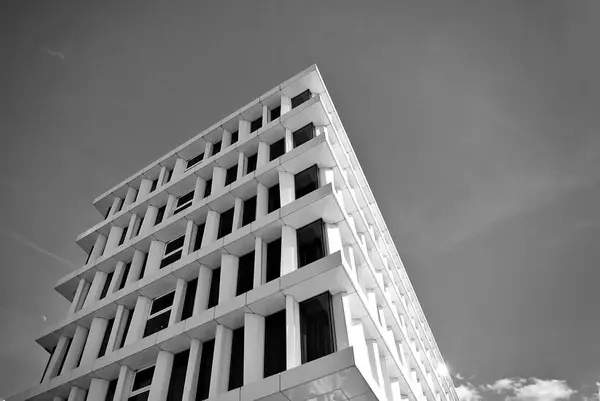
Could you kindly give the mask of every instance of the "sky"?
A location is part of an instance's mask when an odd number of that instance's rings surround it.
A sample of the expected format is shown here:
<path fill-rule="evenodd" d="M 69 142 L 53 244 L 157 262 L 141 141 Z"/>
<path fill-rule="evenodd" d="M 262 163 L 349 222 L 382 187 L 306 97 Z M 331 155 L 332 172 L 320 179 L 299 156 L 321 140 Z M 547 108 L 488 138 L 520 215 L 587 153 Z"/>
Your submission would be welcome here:
<path fill-rule="evenodd" d="M 313 63 L 318 65 L 383 214 L 462 400 L 597 401 L 600 378 L 600 313 L 597 290 L 600 279 L 600 175 L 600 48 L 599 2 L 595 1 L 350 1 L 170 2 L 162 1 L 6 1 L 0 2 L 0 322 L 0 399 L 38 382 L 48 355 L 34 341 L 42 332 L 65 318 L 69 303 L 53 290 L 53 283 L 86 261 L 74 238 L 102 219 L 91 203 L 98 195 L 240 107 Z"/>

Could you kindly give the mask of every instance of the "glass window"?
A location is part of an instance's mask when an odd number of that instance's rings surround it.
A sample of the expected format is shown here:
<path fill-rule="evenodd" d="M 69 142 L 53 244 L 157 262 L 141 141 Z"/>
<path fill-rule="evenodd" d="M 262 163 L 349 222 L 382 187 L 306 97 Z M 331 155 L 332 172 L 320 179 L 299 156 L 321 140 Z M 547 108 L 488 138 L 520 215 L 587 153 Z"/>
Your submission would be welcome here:
<path fill-rule="evenodd" d="M 211 284 L 209 292 L 208 308 L 210 308 L 217 305 L 219 296 L 220 278 L 220 268 L 212 270 L 212 275 Z"/>
<path fill-rule="evenodd" d="M 247 165 L 246 174 L 248 174 L 256 170 L 257 164 L 257 153 L 256 153 L 253 155 L 248 157 Z"/>
<path fill-rule="evenodd" d="M 222 213 L 221 212 L 219 224 L 218 235 L 217 240 L 232 232 L 234 209 L 232 208 Z"/>
<path fill-rule="evenodd" d="M 106 212 L 104 216 L 104 219 L 107 219 L 110 213 L 111 207 L 109 207 Z"/>
<path fill-rule="evenodd" d="M 280 277 L 281 267 L 281 239 L 279 238 L 267 244 L 266 265 L 266 283 Z"/>
<path fill-rule="evenodd" d="M 124 227 L 122 230 L 122 232 L 119 241 L 118 246 L 122 245 L 124 243 L 127 233 L 128 227 Z"/>
<path fill-rule="evenodd" d="M 191 206 L 193 201 L 194 195 L 194 190 L 191 191 L 179 197 L 177 200 L 173 214 L 174 215 L 186 209 L 190 206 Z"/>
<path fill-rule="evenodd" d="M 164 255 L 159 268 L 162 268 L 173 263 L 181 258 L 184 244 L 185 240 L 185 235 L 183 235 L 169 242 L 166 246 Z"/>
<path fill-rule="evenodd" d="M 236 131 L 231 133 L 231 143 L 232 145 L 236 143 L 238 141 L 239 135 L 238 131 Z"/>
<path fill-rule="evenodd" d="M 206 181 L 204 196 L 204 198 L 210 196 L 211 192 L 212 183 L 212 179 L 210 179 Z"/>
<path fill-rule="evenodd" d="M 225 186 L 226 186 L 232 183 L 237 180 L 237 176 L 238 164 L 227 169 L 226 171 Z"/>
<path fill-rule="evenodd" d="M 298 199 L 306 195 L 319 188 L 319 176 L 317 164 L 310 167 L 294 175 L 295 194 L 295 198 Z"/>
<path fill-rule="evenodd" d="M 163 205 L 158 209 L 156 218 L 155 222 L 155 226 L 161 223 L 163 220 L 165 213 L 166 209 L 166 205 Z"/>
<path fill-rule="evenodd" d="M 329 291 L 321 294 L 300 303 L 299 307 L 300 311 L 300 328 L 301 350 L 302 363 L 306 363 L 327 355 L 335 351 L 335 346 L 333 328 L 333 322 L 331 302 L 331 296 Z"/>
<path fill-rule="evenodd" d="M 262 116 L 252 121 L 250 125 L 250 131 L 251 133 L 256 131 L 262 127 Z"/>
<path fill-rule="evenodd" d="M 286 370 L 286 314 L 284 310 L 268 316 L 265 319 L 265 325 L 264 348 L 265 352 L 264 357 L 264 378 L 268 377 Z"/>
<path fill-rule="evenodd" d="M 220 141 L 213 144 L 212 153 L 213 156 L 219 153 L 221 149 L 222 141 Z"/>
<path fill-rule="evenodd" d="M 271 161 L 281 156 L 285 153 L 285 138 L 283 138 L 278 141 L 270 145 L 270 161 Z"/>
<path fill-rule="evenodd" d="M 158 178 L 157 178 L 153 180 L 151 184 L 150 193 L 156 190 L 158 186 Z"/>
<path fill-rule="evenodd" d="M 123 202 L 124 204 L 123 199 L 119 198 L 118 197 L 118 201 L 117 206 L 115 210 L 115 214 L 121 211 L 122 210 Z"/>
<path fill-rule="evenodd" d="M 196 251 L 200 249 L 202 241 L 205 228 L 205 224 L 202 224 L 197 227 L 195 240 L 194 242 L 193 251 Z"/>
<path fill-rule="evenodd" d="M 173 290 L 172 292 L 168 293 L 153 300 L 149 316 L 146 323 L 143 337 L 146 337 L 168 327 L 169 320 L 173 302 L 175 293 Z"/>
<path fill-rule="evenodd" d="M 229 377 L 229 391 L 243 386 L 243 365 L 244 343 L 244 327 L 240 327 L 240 328 L 233 330 L 232 342 L 231 357 Z"/>
<path fill-rule="evenodd" d="M 166 169 L 164 177 L 164 184 L 168 183 L 171 180 L 172 176 L 172 170 L 168 169 Z"/>
<path fill-rule="evenodd" d="M 280 208 L 280 193 L 279 184 L 276 184 L 268 189 L 268 213 L 270 213 Z"/>
<path fill-rule="evenodd" d="M 70 349 L 70 347 L 72 344 L 72 338 L 67 338 L 65 349 L 61 357 L 61 358 L 57 372 L 58 372 L 57 376 L 58 375 L 62 374 L 63 366 Z"/>
<path fill-rule="evenodd" d="M 201 401 L 207 399 L 209 395 L 209 391 L 211 375 L 215 341 L 214 339 L 203 343 L 198 377 L 197 388 L 196 396 L 195 401 Z"/>
<path fill-rule="evenodd" d="M 244 201 L 243 205 L 242 226 L 252 223 L 256 218 L 256 196 L 248 199 Z"/>
<path fill-rule="evenodd" d="M 298 256 L 299 268 L 320 259 L 325 256 L 325 241 L 323 227 L 323 223 L 321 219 L 319 219 L 303 227 L 298 229 L 296 233 L 297 237 Z"/>
<path fill-rule="evenodd" d="M 136 228 L 134 232 L 133 237 L 137 237 L 139 234 L 141 230 L 142 225 L 144 220 L 144 217 L 141 217 L 137 222 L 137 223 L 135 226 Z"/>
<path fill-rule="evenodd" d="M 189 349 L 174 355 L 173 361 L 167 394 L 166 401 L 181 401 L 183 396 L 184 386 L 189 356 Z M 106 401 L 112 401 L 111 399 Z"/>
<path fill-rule="evenodd" d="M 114 323 L 114 318 L 108 321 L 103 337 L 98 355 L 98 359 L 106 354 L 109 339 Z"/>
<path fill-rule="evenodd" d="M 147 263 L 148 254 L 146 252 L 143 257 L 142 266 L 138 280 L 140 280 L 144 277 L 146 265 Z"/>
<path fill-rule="evenodd" d="M 129 401 L 147 401 L 149 393 L 155 366 L 150 367 L 139 370 L 135 373 L 129 398 Z"/>
<path fill-rule="evenodd" d="M 187 283 L 186 288 L 183 307 L 181 320 L 184 320 L 192 316 L 193 312 L 194 301 L 197 288 L 198 278 L 191 280 Z"/>
<path fill-rule="evenodd" d="M 115 392 L 116 392 L 116 388 L 118 380 L 119 379 L 114 379 L 109 382 L 109 384 L 105 400 L 108 401 L 113 401 Z"/>
<path fill-rule="evenodd" d="M 118 291 L 119 290 L 123 289 L 126 283 L 130 270 L 131 266 L 131 262 L 130 262 L 126 264 L 125 263 L 124 270 L 121 281 L 118 287 Z"/>
<path fill-rule="evenodd" d="M 294 131 L 292 135 L 294 144 L 294 148 L 299 146 L 303 144 L 311 139 L 315 137 L 315 128 L 312 122 L 296 131 Z"/>
<path fill-rule="evenodd" d="M 196 165 L 202 161 L 204 157 L 204 153 L 200 153 L 200 154 L 192 158 L 187 161 L 186 169 L 188 169 Z"/>
<path fill-rule="evenodd" d="M 311 96 L 311 92 L 308 89 L 291 99 L 291 105 L 292 109 L 300 105 L 309 100 Z"/>
<path fill-rule="evenodd" d="M 114 275 L 114 271 L 113 271 L 109 273 L 108 273 L 101 292 L 99 299 L 101 300 L 106 297 L 107 294 L 110 286 L 110 284 Z"/>
<path fill-rule="evenodd" d="M 240 257 L 238 263 L 238 269 L 237 286 L 236 295 L 239 295 L 249 291 L 253 288 L 254 268 L 254 261 L 255 255 L 254 251 Z"/>
<path fill-rule="evenodd" d="M 281 113 L 281 107 L 279 106 L 277 106 L 270 111 L 270 121 L 272 121 L 280 117 Z"/>
<path fill-rule="evenodd" d="M 133 314 L 133 310 L 129 310 L 127 315 L 127 319 L 125 325 L 122 337 L 120 342 L 116 348 L 121 348 L 123 347 L 130 327 Z"/>

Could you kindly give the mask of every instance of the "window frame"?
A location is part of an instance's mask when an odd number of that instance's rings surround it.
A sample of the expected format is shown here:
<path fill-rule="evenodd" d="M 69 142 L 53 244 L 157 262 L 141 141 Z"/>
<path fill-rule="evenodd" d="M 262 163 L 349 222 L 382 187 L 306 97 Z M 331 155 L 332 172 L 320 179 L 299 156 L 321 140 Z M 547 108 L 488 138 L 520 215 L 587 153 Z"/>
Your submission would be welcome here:
<path fill-rule="evenodd" d="M 290 103 L 291 105 L 291 109 L 298 107 L 304 103 L 310 100 L 312 96 L 312 91 L 311 93 L 310 89 L 307 89 L 302 92 L 292 98 L 291 97 Z M 308 98 L 304 100 L 303 100 L 299 103 L 297 103 L 297 99 L 301 99 L 301 98 L 304 94 L 308 93 Z"/>
<path fill-rule="evenodd" d="M 204 152 L 202 152 L 191 158 L 186 161 L 186 171 L 195 166 L 201 163 L 204 159 Z"/>
<path fill-rule="evenodd" d="M 153 364 L 140 369 L 136 370 L 132 379 L 131 382 L 129 394 L 127 398 L 128 400 L 133 397 L 137 396 L 147 391 L 149 393 L 151 388 L 152 382 L 150 380 L 150 384 L 145 387 L 143 387 L 139 389 L 134 390 L 135 380 L 135 379 L 139 372 L 142 372 L 149 369 L 153 369 L 153 373 L 152 376 L 154 375 L 154 371 L 156 367 L 156 363 L 153 363 Z"/>
<path fill-rule="evenodd" d="M 165 249 L 161 261 L 159 269 L 161 269 L 179 260 L 183 257 L 183 249 L 185 245 L 185 233 L 181 235 L 166 243 L 165 245 Z M 167 254 L 167 249 L 168 245 L 178 240 L 183 237 L 183 241 L 181 247 L 179 247 L 171 251 Z M 180 252 L 179 258 L 167 264 L 163 265 L 163 261 L 168 258 L 174 255 L 179 252 Z"/>
<path fill-rule="evenodd" d="M 169 319 L 170 321 L 171 312 L 173 308 L 173 304 L 175 303 L 175 289 L 174 289 L 152 299 L 146 320 L 146 322 L 142 339 L 157 333 L 167 328 L 168 328 L 168 322 L 166 327 L 164 328 L 149 334 L 146 334 L 146 330 L 148 323 L 150 320 L 166 313 L 170 314 L 169 315 Z M 165 308 L 158 311 L 152 313 L 152 307 L 155 302 L 160 299 L 166 296 L 171 295 L 169 294 L 173 294 L 173 300 L 171 304 Z"/>
<path fill-rule="evenodd" d="M 178 197 L 176 202 L 175 203 L 175 209 L 174 207 L 173 215 L 175 215 L 188 208 L 193 204 L 195 189 L 192 189 L 192 190 Z M 191 195 L 190 199 L 181 204 L 182 205 L 179 204 L 180 200 L 189 195 Z"/>

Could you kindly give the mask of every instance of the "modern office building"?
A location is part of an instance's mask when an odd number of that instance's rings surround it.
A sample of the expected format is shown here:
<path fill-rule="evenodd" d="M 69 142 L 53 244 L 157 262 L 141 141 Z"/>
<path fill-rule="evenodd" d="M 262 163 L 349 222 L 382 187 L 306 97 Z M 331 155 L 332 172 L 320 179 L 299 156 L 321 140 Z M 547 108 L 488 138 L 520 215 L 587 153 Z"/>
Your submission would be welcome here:
<path fill-rule="evenodd" d="M 248 401 L 363 400 L 458 401 L 456 392 L 393 242 L 316 65 L 312 66 L 204 131 L 98 197 L 93 203 L 104 219 L 78 237 L 77 242 L 89 255 L 84 265 L 56 283 L 56 290 L 72 303 L 65 319 L 36 340 L 50 355 L 40 383 L 7 401 Z"/>

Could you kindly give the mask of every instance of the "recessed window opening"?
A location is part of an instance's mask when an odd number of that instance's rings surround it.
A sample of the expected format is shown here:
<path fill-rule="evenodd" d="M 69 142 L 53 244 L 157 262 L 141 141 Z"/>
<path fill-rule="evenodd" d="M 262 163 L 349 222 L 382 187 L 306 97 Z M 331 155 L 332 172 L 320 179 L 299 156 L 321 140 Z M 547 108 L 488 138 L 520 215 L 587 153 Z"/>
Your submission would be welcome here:
<path fill-rule="evenodd" d="M 243 371 L 244 337 L 244 326 L 234 330 L 233 330 L 230 367 L 229 378 L 229 391 L 240 387 L 243 385 Z"/>
<path fill-rule="evenodd" d="M 238 261 L 238 271 L 237 284 L 236 295 L 240 295 L 249 291 L 253 288 L 254 266 L 255 252 L 253 251 L 240 257 Z"/>
<path fill-rule="evenodd" d="M 281 311 L 268 316 L 265 319 L 264 354 L 264 377 L 266 378 L 274 374 L 282 372 L 286 370 L 286 322 L 285 309 Z"/>
<path fill-rule="evenodd" d="M 298 199 L 310 193 L 319 188 L 319 174 L 317 164 L 310 167 L 294 175 L 295 194 L 295 198 Z"/>
<path fill-rule="evenodd" d="M 171 180 L 172 176 L 172 170 L 168 169 L 166 169 L 164 177 L 164 184 L 168 183 Z"/>
<path fill-rule="evenodd" d="M 174 299 L 175 291 L 172 291 L 155 299 L 154 298 L 146 324 L 143 337 L 145 337 L 158 332 L 168 327 L 172 307 Z"/>
<path fill-rule="evenodd" d="M 291 105 L 292 109 L 302 104 L 307 101 L 311 98 L 311 93 L 308 89 L 291 99 Z"/>
<path fill-rule="evenodd" d="M 256 217 L 256 203 L 257 197 L 253 196 L 243 202 L 242 219 L 242 227 L 255 221 Z"/>
<path fill-rule="evenodd" d="M 194 243 L 193 250 L 191 251 L 196 251 L 200 249 L 202 241 L 205 228 L 205 224 L 202 224 L 197 227 L 195 240 Z"/>
<path fill-rule="evenodd" d="M 323 258 L 326 254 L 326 243 L 324 233 L 323 221 L 319 219 L 303 227 L 298 229 L 296 233 L 297 237 L 298 261 L 300 268 L 308 264 Z"/>
<path fill-rule="evenodd" d="M 114 271 L 113 271 L 109 273 L 108 273 L 105 280 L 99 299 L 101 300 L 106 297 L 111 282 L 114 275 Z"/>
<path fill-rule="evenodd" d="M 257 164 L 257 158 L 258 154 L 256 152 L 255 154 L 248 157 L 246 170 L 246 174 L 248 174 L 256 170 Z"/>
<path fill-rule="evenodd" d="M 281 267 L 281 239 L 279 238 L 267 244 L 266 261 L 266 283 L 280 277 Z"/>
<path fill-rule="evenodd" d="M 315 128 L 312 122 L 293 132 L 292 135 L 294 144 L 294 148 L 298 147 L 307 142 L 311 139 L 315 137 Z"/>
<path fill-rule="evenodd" d="M 330 354 L 335 351 L 334 330 L 331 300 L 331 295 L 328 291 L 300 303 L 300 328 L 301 350 L 301 358 L 303 364 Z"/>
<path fill-rule="evenodd" d="M 187 161 L 186 170 L 198 164 L 202 161 L 204 157 L 204 153 L 200 153 Z"/>
<path fill-rule="evenodd" d="M 232 183 L 237 180 L 237 174 L 238 166 L 237 164 L 227 169 L 226 171 L 225 186 L 226 186 Z"/>
<path fill-rule="evenodd" d="M 219 266 L 219 268 L 213 270 L 212 273 L 211 283 L 209 293 L 208 308 L 210 308 L 217 305 L 219 296 L 220 278 L 220 274 L 221 270 Z"/>
<path fill-rule="evenodd" d="M 161 223 L 163 221 L 166 210 L 166 205 L 163 205 L 158 209 L 156 218 L 155 223 L 155 225 L 157 225 Z"/>
<path fill-rule="evenodd" d="M 219 153 L 221 149 L 222 141 L 219 141 L 213 144 L 212 153 L 213 156 Z"/>
<path fill-rule="evenodd" d="M 177 199 L 175 210 L 174 209 L 173 215 L 175 215 L 191 206 L 193 201 L 194 195 L 194 190 L 191 191 L 181 196 Z"/>
<path fill-rule="evenodd" d="M 132 384 L 130 394 L 128 400 L 131 401 L 146 401 L 148 398 L 152 381 L 153 373 L 154 375 L 155 365 L 136 371 Z"/>
<path fill-rule="evenodd" d="M 128 227 L 124 227 L 122 230 L 122 232 L 119 241 L 118 246 L 122 245 L 124 243 L 127 233 Z"/>
<path fill-rule="evenodd" d="M 272 121 L 280 117 L 281 113 L 281 108 L 282 107 L 278 106 L 270 110 L 270 121 Z"/>
<path fill-rule="evenodd" d="M 274 160 L 279 157 L 283 155 L 285 152 L 285 138 L 283 138 L 275 142 L 270 145 L 270 161 Z"/>
<path fill-rule="evenodd" d="M 182 235 L 177 238 L 169 242 L 166 246 L 164 255 L 159 268 L 162 268 L 173 263 L 181 258 L 184 244 L 185 240 L 185 235 Z"/>
<path fill-rule="evenodd" d="M 234 212 L 234 208 L 232 208 L 222 213 L 221 213 L 220 217 L 218 233 L 217 240 L 231 233 L 232 231 Z"/>
<path fill-rule="evenodd" d="M 158 185 L 158 178 L 157 178 L 153 180 L 151 184 L 151 187 L 149 192 L 151 193 L 157 189 Z"/>
<path fill-rule="evenodd" d="M 268 189 L 268 213 L 270 213 L 280 208 L 280 191 L 279 184 L 276 184 Z"/>
<path fill-rule="evenodd" d="M 231 133 L 231 143 L 232 145 L 236 143 L 238 140 L 239 136 L 239 132 L 237 131 Z"/>
<path fill-rule="evenodd" d="M 125 263 L 124 270 L 121 281 L 118 287 L 118 291 L 119 290 L 123 289 L 126 283 L 130 270 L 131 266 L 131 262 L 130 262 L 126 264 Z"/>
<path fill-rule="evenodd" d="M 252 121 L 250 125 L 250 132 L 252 133 L 256 131 L 262 127 L 262 116 Z"/>
<path fill-rule="evenodd" d="M 204 198 L 209 197 L 211 193 L 212 183 L 212 179 L 210 179 L 206 181 L 204 196 Z"/>

